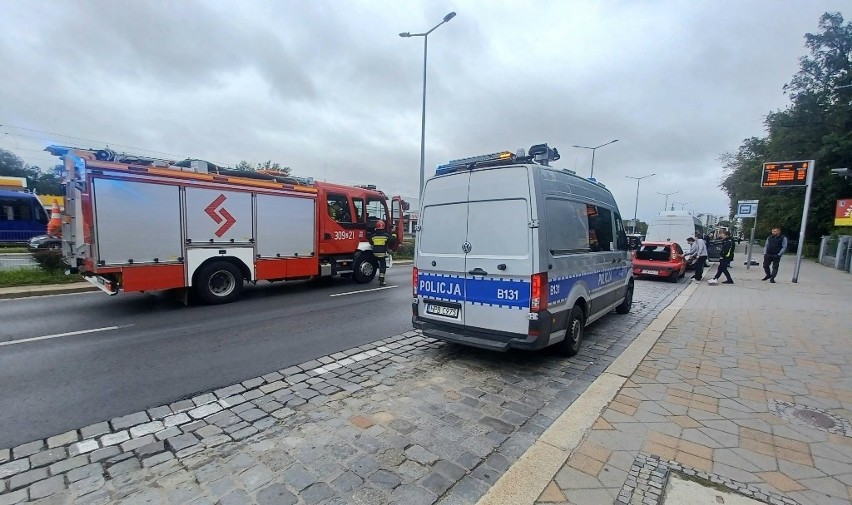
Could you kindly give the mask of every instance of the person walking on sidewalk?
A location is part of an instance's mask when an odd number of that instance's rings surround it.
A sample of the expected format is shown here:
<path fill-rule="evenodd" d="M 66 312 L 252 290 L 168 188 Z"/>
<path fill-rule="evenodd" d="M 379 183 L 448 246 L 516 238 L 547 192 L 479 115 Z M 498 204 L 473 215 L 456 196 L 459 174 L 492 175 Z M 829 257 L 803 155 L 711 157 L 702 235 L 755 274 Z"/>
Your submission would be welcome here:
<path fill-rule="evenodd" d="M 376 222 L 374 232 L 370 239 L 373 255 L 376 259 L 378 264 L 379 273 L 378 277 L 379 281 L 379 286 L 383 286 L 385 283 L 387 246 L 391 236 L 386 232 L 386 226 L 385 222 L 380 220 Z"/>
<path fill-rule="evenodd" d="M 723 230 L 721 233 L 722 239 L 720 260 L 715 277 L 708 280 L 708 284 L 719 284 L 718 280 L 723 274 L 727 279 L 721 283 L 724 284 L 734 284 L 728 269 L 732 263 L 734 258 L 734 243 L 731 239 L 728 231 Z"/>
<path fill-rule="evenodd" d="M 788 243 L 786 236 L 781 235 L 781 229 L 778 227 L 774 227 L 771 232 L 765 243 L 763 267 L 766 276 L 761 281 L 769 280 L 772 284 L 776 282 L 775 280 L 778 270 L 781 256 L 787 251 Z"/>
<path fill-rule="evenodd" d="M 694 266 L 694 276 L 690 279 L 695 279 L 697 281 L 701 281 L 703 277 L 703 271 L 707 261 L 708 255 L 707 246 L 700 233 L 696 232 L 695 234 L 695 238 L 690 237 L 686 240 L 689 242 L 690 248 L 689 254 L 694 256 L 696 259 Z"/>

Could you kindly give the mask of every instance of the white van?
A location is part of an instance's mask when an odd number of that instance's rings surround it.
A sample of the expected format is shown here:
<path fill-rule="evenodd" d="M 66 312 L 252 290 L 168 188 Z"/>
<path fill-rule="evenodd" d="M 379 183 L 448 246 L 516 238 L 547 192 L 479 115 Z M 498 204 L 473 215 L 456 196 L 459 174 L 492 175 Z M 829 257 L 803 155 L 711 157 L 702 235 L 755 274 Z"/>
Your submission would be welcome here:
<path fill-rule="evenodd" d="M 614 197 L 603 185 L 548 166 L 549 161 L 559 159 L 558 152 L 545 144 L 531 147 L 529 154 L 505 152 L 453 161 L 438 168 L 436 175 L 428 180 L 423 191 L 415 255 L 413 325 L 429 337 L 489 349 L 505 351 L 510 348 L 539 349 L 556 343 L 565 355 L 577 354 L 586 325 L 614 310 L 625 315 L 631 309 L 634 286 L 626 236 Z"/>
<path fill-rule="evenodd" d="M 673 211 L 662 212 L 649 223 L 645 241 L 654 242 L 676 242 L 680 244 L 684 244 L 685 239 L 698 233 L 705 235 L 705 230 L 700 220 L 696 218 L 686 211 Z M 706 245 L 708 252 L 708 261 L 718 261 L 721 251 L 721 241 L 706 240 Z"/>
<path fill-rule="evenodd" d="M 696 232 L 704 233 L 704 229 L 700 220 L 694 217 L 687 211 L 676 211 L 664 211 L 652 219 L 648 226 L 645 241 L 654 242 L 675 242 L 683 244 L 687 237 L 694 237 Z"/>

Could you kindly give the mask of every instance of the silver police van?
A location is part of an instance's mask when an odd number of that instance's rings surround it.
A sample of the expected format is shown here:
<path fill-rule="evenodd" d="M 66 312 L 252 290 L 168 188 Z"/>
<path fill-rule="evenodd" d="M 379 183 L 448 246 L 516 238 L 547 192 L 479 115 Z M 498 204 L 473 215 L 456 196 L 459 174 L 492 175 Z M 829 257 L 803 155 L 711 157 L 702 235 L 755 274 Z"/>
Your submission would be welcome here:
<path fill-rule="evenodd" d="M 631 310 L 634 285 L 627 239 L 614 197 L 602 184 L 579 177 L 574 172 L 550 167 L 550 162 L 559 159 L 558 151 L 543 144 L 513 153 L 508 151 L 458 160 L 439 166 L 435 176 L 427 181 L 422 195 L 413 274 L 413 325 L 427 336 L 451 342 L 502 351 L 512 348 L 539 349 L 555 344 L 566 356 L 578 353 L 585 326 L 614 310 L 623 315 Z"/>

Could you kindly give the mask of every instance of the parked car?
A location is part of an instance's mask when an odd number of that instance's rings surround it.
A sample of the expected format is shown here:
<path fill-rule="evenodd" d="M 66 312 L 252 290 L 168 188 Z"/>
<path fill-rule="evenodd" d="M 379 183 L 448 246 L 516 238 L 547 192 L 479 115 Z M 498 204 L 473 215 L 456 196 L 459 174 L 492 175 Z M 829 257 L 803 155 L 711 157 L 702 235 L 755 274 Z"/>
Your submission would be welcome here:
<path fill-rule="evenodd" d="M 708 262 L 714 262 L 719 261 L 721 257 L 722 241 L 721 239 L 713 239 L 705 238 L 705 242 L 707 247 L 708 253 Z"/>
<path fill-rule="evenodd" d="M 640 249 L 642 242 L 646 238 L 642 235 L 638 234 L 627 234 L 628 246 L 629 250 L 633 251 Z"/>
<path fill-rule="evenodd" d="M 675 283 L 685 275 L 687 265 L 681 246 L 675 242 L 643 242 L 641 248 L 633 253 L 633 276 L 648 276 L 666 279 Z"/>
<path fill-rule="evenodd" d="M 54 237 L 49 235 L 40 235 L 31 238 L 28 242 L 28 247 L 31 251 L 40 250 L 61 250 L 62 246 L 62 239 L 58 237 Z"/>

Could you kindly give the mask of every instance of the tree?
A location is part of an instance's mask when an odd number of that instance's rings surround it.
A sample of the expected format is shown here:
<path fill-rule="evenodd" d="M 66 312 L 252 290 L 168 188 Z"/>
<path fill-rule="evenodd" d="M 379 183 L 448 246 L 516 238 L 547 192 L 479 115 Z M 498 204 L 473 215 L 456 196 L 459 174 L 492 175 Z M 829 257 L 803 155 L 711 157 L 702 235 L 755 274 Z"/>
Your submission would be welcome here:
<path fill-rule="evenodd" d="M 253 171 L 273 171 L 278 172 L 285 176 L 289 176 L 291 172 L 291 167 L 282 167 L 279 163 L 268 160 L 264 162 L 253 164 L 243 160 L 234 167 L 238 170 Z"/>
<path fill-rule="evenodd" d="M 805 34 L 805 45 L 810 54 L 800 58 L 800 69 L 784 87 L 792 102 L 786 109 L 769 113 L 765 120 L 767 137 L 745 139 L 736 153 L 723 155 L 721 161 L 727 172 L 720 186 L 729 195 L 731 210 L 741 199 L 759 199 L 760 205 L 757 236 L 767 235 L 772 226 L 781 226 L 789 234 L 800 228 L 805 188 L 760 188 L 760 180 L 763 162 L 816 159 L 807 234 L 811 240 L 832 232 L 835 200 L 852 195 L 852 185 L 848 180 L 831 175 L 830 168 L 852 166 L 852 88 L 840 88 L 852 83 L 852 23 L 845 23 L 840 13 L 825 13 L 819 20 L 820 34 Z"/>
<path fill-rule="evenodd" d="M 0 176 L 22 177 L 27 179 L 27 188 L 34 191 L 39 194 L 50 194 L 55 195 L 62 194 L 61 184 L 57 176 L 51 172 L 46 172 L 36 166 L 29 166 L 14 154 L 6 150 L 0 149 Z"/>

